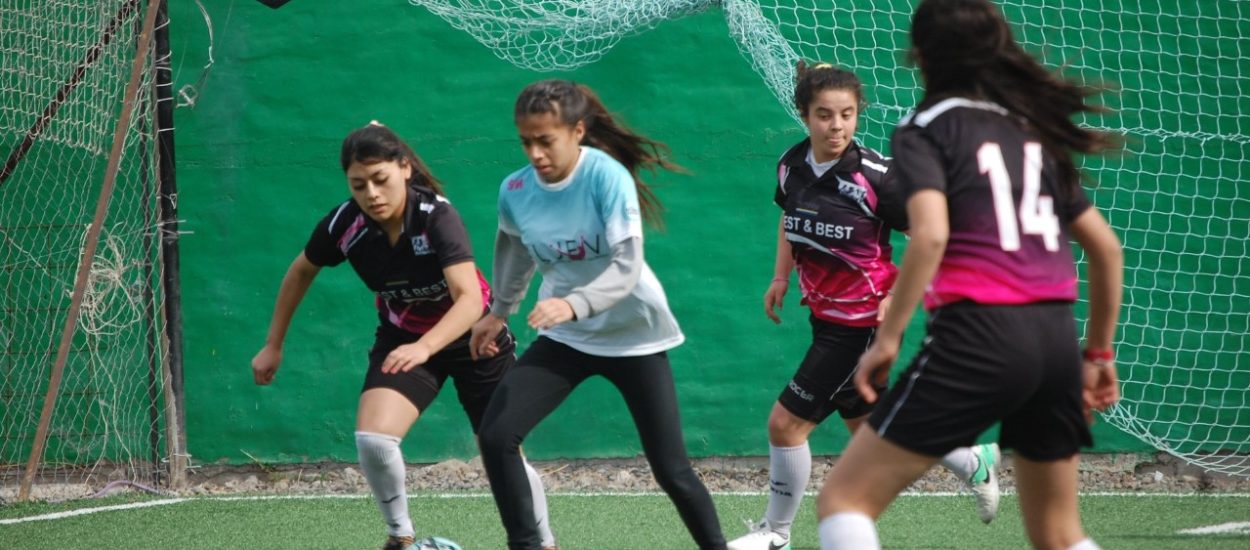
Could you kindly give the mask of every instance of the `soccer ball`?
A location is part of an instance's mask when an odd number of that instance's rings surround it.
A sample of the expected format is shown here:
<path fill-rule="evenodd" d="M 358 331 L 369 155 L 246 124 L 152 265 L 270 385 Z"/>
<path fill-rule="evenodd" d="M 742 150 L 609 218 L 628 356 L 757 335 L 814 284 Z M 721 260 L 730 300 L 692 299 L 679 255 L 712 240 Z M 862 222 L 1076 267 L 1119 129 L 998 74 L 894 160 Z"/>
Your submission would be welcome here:
<path fill-rule="evenodd" d="M 408 550 L 462 550 L 460 545 L 450 540 L 441 537 L 433 536 L 416 541 Z"/>

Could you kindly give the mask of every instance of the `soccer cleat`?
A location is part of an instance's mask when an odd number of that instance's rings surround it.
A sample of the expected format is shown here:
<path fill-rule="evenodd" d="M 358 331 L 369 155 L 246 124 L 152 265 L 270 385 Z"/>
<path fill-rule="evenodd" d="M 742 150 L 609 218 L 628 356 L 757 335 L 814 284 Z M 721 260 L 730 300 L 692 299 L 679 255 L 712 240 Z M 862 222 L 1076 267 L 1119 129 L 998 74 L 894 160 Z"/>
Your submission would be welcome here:
<path fill-rule="evenodd" d="M 408 550 L 462 550 L 460 545 L 450 540 L 441 537 L 434 536 L 416 541 Z"/>
<path fill-rule="evenodd" d="M 389 535 L 382 549 L 383 550 L 405 550 L 414 544 L 415 540 L 413 536 L 401 536 Z"/>
<path fill-rule="evenodd" d="M 750 533 L 729 542 L 727 546 L 728 550 L 791 550 L 789 535 L 773 531 L 765 518 L 758 523 L 748 523 Z"/>
<path fill-rule="evenodd" d="M 980 518 L 984 523 L 989 524 L 997 515 L 1000 497 L 999 485 L 996 471 L 1001 458 L 1000 450 L 997 443 L 977 445 L 974 449 L 974 455 L 979 463 L 971 476 L 967 481 L 976 499 L 977 511 Z"/>

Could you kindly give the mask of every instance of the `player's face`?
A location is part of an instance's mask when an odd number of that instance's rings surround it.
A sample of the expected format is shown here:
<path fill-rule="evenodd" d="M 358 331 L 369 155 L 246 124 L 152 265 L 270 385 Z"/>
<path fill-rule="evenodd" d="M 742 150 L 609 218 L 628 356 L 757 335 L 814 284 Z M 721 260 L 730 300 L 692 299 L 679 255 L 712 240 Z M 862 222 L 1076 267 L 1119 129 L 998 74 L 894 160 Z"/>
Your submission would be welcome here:
<path fill-rule="evenodd" d="M 813 155 L 817 162 L 826 162 L 840 157 L 849 145 L 857 128 L 859 102 L 853 91 L 840 89 L 825 89 L 816 94 L 808 107 L 808 111 L 803 118 L 811 139 Z"/>
<path fill-rule="evenodd" d="M 575 126 L 570 126 L 561 121 L 554 113 L 540 113 L 523 116 L 517 119 L 516 123 L 521 143 L 530 163 L 545 182 L 557 182 L 566 178 L 576 166 L 580 153 L 580 143 L 585 134 L 584 124 L 579 121 Z"/>
<path fill-rule="evenodd" d="M 412 168 L 409 163 L 396 161 L 379 161 L 365 162 L 355 161 L 347 168 L 346 175 L 353 198 L 359 207 L 374 220 L 384 225 L 391 223 L 401 223 L 407 197 L 406 184 L 412 173 Z"/>

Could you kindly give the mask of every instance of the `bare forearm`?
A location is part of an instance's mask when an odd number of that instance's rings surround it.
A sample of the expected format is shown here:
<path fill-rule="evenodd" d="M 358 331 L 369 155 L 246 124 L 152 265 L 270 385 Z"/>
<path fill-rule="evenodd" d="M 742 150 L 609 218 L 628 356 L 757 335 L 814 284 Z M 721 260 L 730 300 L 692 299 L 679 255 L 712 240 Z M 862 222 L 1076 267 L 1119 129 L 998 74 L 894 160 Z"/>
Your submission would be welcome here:
<path fill-rule="evenodd" d="M 431 355 L 435 354 L 452 342 L 464 336 L 477 321 L 481 318 L 484 306 L 479 292 L 466 292 L 455 298 L 452 306 L 436 324 L 417 341 L 424 345 Z"/>
<path fill-rule="evenodd" d="M 783 279 L 788 281 L 790 274 L 794 268 L 795 264 L 790 243 L 786 239 L 784 227 L 784 213 L 782 219 L 779 223 L 778 230 L 778 234 L 773 279 Z"/>
<path fill-rule="evenodd" d="M 279 290 L 266 339 L 266 345 L 281 349 L 294 314 L 311 285 L 319 270 L 305 259 L 301 253 L 291 265 L 285 274 Z"/>
<path fill-rule="evenodd" d="M 893 299 L 879 330 L 881 336 L 900 337 L 923 298 L 925 289 L 935 274 L 943 256 L 946 244 L 945 239 L 912 239 L 908 244 L 904 254 L 897 281 L 893 289 Z"/>
<path fill-rule="evenodd" d="M 1114 340 L 1123 291 L 1123 254 L 1119 240 L 1099 213 L 1092 208 L 1076 220 L 1071 227 L 1073 235 L 1084 250 L 1088 263 L 1088 279 L 1089 319 L 1086 326 L 1086 347 L 1098 349 L 1110 349 Z"/>

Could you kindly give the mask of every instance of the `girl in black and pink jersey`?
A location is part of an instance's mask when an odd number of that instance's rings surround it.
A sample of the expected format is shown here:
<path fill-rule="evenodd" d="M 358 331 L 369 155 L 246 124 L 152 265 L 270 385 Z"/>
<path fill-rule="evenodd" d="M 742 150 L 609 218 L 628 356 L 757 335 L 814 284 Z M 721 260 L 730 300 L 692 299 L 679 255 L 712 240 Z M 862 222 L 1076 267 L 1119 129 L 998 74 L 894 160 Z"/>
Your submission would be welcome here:
<path fill-rule="evenodd" d="M 1093 550 L 1099 547 L 1083 533 L 1077 505 L 1078 449 L 1093 444 L 1089 430 L 1091 409 L 1104 410 L 1119 397 L 1112 347 L 1121 295 L 1122 257 L 1119 240 L 1084 194 L 1072 154 L 1103 151 L 1115 144 L 1111 136 L 1073 124 L 1072 115 L 1099 110 L 1084 101 L 1093 91 L 1053 76 L 1019 46 L 998 9 L 987 0 L 923 0 L 913 17 L 911 55 L 925 82 L 925 98 L 893 133 L 894 170 L 905 196 L 912 237 L 901 265 L 892 308 L 886 314 L 876 339 L 860 360 L 854 383 L 867 400 L 873 403 L 899 351 L 901 334 L 921 299 L 930 313 L 926 338 L 915 359 L 879 404 L 832 471 L 818 500 L 822 549 L 879 549 L 874 521 L 900 492 L 949 450 L 972 442 L 991 425 L 1001 422 L 999 445 L 1013 449 L 1021 512 L 1032 546 L 1045 549 Z M 1076 332 L 1073 305 L 1077 297 L 1077 278 L 1069 238 L 1079 242 L 1088 261 L 1089 316 L 1082 353 Z"/>
<path fill-rule="evenodd" d="M 774 202 L 782 209 L 773 279 L 764 297 L 765 314 L 776 323 L 782 322 L 777 313 L 788 290 L 792 271 L 797 270 L 803 305 L 810 307 L 811 344 L 799 368 L 780 393 L 768 421 L 770 456 L 770 496 L 764 519 L 743 536 L 729 543 L 730 550 L 767 550 L 789 548 L 790 530 L 810 478 L 812 456 L 807 442 L 812 431 L 836 411 L 853 434 L 873 408 L 856 391 L 851 381 L 857 360 L 872 341 L 882 314 L 887 310 L 898 269 L 892 262 L 891 231 L 907 231 L 908 224 L 902 199 L 890 170 L 891 160 L 854 140 L 859 115 L 865 104 L 862 82 L 852 73 L 822 62 L 811 67 L 798 63 L 794 105 L 808 129 L 808 137 L 785 152 L 778 163 Z M 953 449 L 941 460 L 973 489 L 982 521 L 989 522 L 996 514 L 999 500 L 996 474 L 997 445 L 991 444 Z"/>
<path fill-rule="evenodd" d="M 488 355 L 476 359 L 469 346 L 469 329 L 487 313 L 492 291 L 475 265 L 470 240 L 459 215 L 442 193 L 441 186 L 418 156 L 393 131 L 375 122 L 348 135 L 341 146 L 341 162 L 352 198 L 332 208 L 317 225 L 303 251 L 295 258 L 282 282 L 265 344 L 252 361 L 254 380 L 259 385 L 271 384 L 281 363 L 284 339 L 294 313 L 320 269 L 348 261 L 368 288 L 374 292 L 379 321 L 359 402 L 355 432 L 360 464 L 389 530 L 383 550 L 402 550 L 414 544 L 414 530 L 408 514 L 404 462 L 398 445 L 450 376 L 475 435 L 494 389 L 514 361 L 515 340 L 505 326 L 498 334 Z M 556 546 L 546 522 L 546 501 L 537 472 L 525 463 L 540 533 L 546 547 Z"/>

